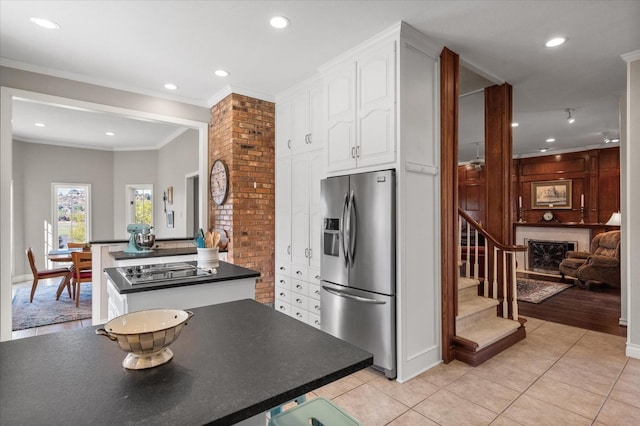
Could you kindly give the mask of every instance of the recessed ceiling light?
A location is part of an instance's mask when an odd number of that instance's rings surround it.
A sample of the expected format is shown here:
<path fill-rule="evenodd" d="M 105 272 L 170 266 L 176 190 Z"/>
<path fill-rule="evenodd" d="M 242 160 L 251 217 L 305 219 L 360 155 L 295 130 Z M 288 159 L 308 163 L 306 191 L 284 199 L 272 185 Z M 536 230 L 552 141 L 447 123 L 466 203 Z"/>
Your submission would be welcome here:
<path fill-rule="evenodd" d="M 39 127 L 45 127 L 45 124 L 43 123 L 41 123 L 37 122 L 39 123 L 34 123 L 34 126 Z"/>
<path fill-rule="evenodd" d="M 549 151 L 548 150 L 548 148 L 541 148 L 539 151 L 544 153 L 545 152 Z"/>
<path fill-rule="evenodd" d="M 60 26 L 56 23 L 52 21 L 42 18 L 35 17 L 31 17 L 30 20 L 35 24 L 41 27 L 48 29 L 60 29 Z"/>
<path fill-rule="evenodd" d="M 276 16 L 272 18 L 271 17 L 270 24 L 271 26 L 278 29 L 282 29 L 287 28 L 290 24 L 290 23 L 289 19 L 283 16 Z"/>
<path fill-rule="evenodd" d="M 519 123 L 517 122 L 512 122 L 511 126 L 514 127 L 518 127 L 519 125 Z"/>
<path fill-rule="evenodd" d="M 566 38 L 562 37 L 555 37 L 557 38 L 553 38 L 547 41 L 545 44 L 546 47 L 556 47 L 561 45 L 566 42 Z"/>
<path fill-rule="evenodd" d="M 555 142 L 555 138 L 550 138 L 546 139 L 546 142 L 549 143 Z"/>
<path fill-rule="evenodd" d="M 174 84 L 170 83 L 167 83 L 164 85 L 165 89 L 170 90 L 177 90 L 178 86 Z"/>
<path fill-rule="evenodd" d="M 104 133 L 106 134 L 104 135 L 111 136 L 115 136 L 115 133 L 110 131 L 108 131 Z"/>
<path fill-rule="evenodd" d="M 615 143 L 620 142 L 620 139 L 618 138 L 614 138 L 610 140 L 610 142 Z"/>
<path fill-rule="evenodd" d="M 214 72 L 214 74 L 217 76 L 222 77 L 226 77 L 230 75 L 231 74 L 227 71 L 223 69 L 219 69 Z"/>

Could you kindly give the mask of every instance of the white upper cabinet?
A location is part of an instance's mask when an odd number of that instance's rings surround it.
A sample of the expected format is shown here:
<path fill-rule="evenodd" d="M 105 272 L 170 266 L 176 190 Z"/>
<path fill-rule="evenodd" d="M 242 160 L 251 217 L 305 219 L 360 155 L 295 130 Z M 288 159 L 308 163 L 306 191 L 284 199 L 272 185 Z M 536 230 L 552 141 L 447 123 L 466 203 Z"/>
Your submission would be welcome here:
<path fill-rule="evenodd" d="M 355 58 L 330 70 L 325 77 L 325 88 L 327 99 L 327 171 L 333 172 L 391 163 L 396 160 L 395 119 L 395 77 L 396 57 L 395 40 L 388 40 L 359 54 Z"/>
<path fill-rule="evenodd" d="M 323 89 L 321 83 L 315 83 L 308 88 L 301 89 L 295 93 L 291 101 L 292 122 L 291 123 L 292 145 L 292 151 L 293 155 L 305 152 L 321 149 L 324 147 L 324 125 L 323 114 L 324 104 Z"/>
<path fill-rule="evenodd" d="M 276 103 L 275 138 L 275 152 L 276 158 L 290 157 L 292 150 L 292 141 L 293 137 L 292 130 L 292 103 L 288 100 Z"/>
<path fill-rule="evenodd" d="M 390 41 L 361 55 L 357 61 L 357 123 L 356 130 L 357 140 L 356 153 L 357 167 L 363 167 L 394 162 L 396 153 L 395 128 L 395 41 Z"/>

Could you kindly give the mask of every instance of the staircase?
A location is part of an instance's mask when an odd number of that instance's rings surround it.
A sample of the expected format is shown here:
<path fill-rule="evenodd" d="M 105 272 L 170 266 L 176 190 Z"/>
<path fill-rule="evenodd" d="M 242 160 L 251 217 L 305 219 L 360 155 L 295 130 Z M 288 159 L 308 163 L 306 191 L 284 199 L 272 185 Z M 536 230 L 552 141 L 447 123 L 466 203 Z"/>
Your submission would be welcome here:
<path fill-rule="evenodd" d="M 515 278 L 515 252 L 525 251 L 527 247 L 503 245 L 496 241 L 474 220 L 459 209 L 460 217 L 459 274 L 457 282 L 457 299 L 456 332 L 454 339 L 455 351 L 455 358 L 474 366 L 478 365 L 526 337 L 523 320 L 518 320 L 517 307 L 517 290 Z M 492 282 L 480 277 L 481 273 L 492 276 Z M 492 258 L 492 269 L 488 267 L 490 257 Z M 480 262 L 481 256 L 485 262 Z M 485 256 L 490 252 L 492 256 Z"/>

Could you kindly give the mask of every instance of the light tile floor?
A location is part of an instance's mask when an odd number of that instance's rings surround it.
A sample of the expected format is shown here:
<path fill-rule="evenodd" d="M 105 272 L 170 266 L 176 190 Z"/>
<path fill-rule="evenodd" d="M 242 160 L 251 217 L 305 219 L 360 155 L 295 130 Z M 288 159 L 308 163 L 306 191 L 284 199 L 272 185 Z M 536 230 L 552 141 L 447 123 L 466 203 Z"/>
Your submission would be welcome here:
<path fill-rule="evenodd" d="M 372 369 L 363 370 L 309 393 L 306 398 L 327 397 L 366 426 L 386 425 L 399 426 L 446 425 L 610 425 L 640 425 L 640 360 L 627 358 L 625 354 L 625 338 L 529 318 L 526 324 L 527 338 L 478 367 L 472 367 L 457 361 L 440 365 L 402 384 L 388 380 L 380 373 Z M 91 320 L 83 320 L 13 332 L 13 339 L 91 326 Z"/>
<path fill-rule="evenodd" d="M 403 384 L 388 380 L 380 373 L 372 369 L 363 370 L 310 393 L 307 397 L 323 396 L 329 399 L 367 426 L 384 425 L 400 426 L 445 425 L 640 425 L 640 360 L 625 357 L 625 338 L 530 318 L 526 324 L 527 338 L 478 367 L 471 367 L 458 361 L 438 366 Z"/>

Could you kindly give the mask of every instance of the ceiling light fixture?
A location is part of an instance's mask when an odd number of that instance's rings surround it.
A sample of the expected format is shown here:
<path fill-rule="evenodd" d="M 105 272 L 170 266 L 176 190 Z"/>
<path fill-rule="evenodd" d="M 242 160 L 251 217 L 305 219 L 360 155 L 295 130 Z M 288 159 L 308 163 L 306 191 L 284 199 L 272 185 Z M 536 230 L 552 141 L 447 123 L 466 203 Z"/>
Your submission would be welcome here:
<path fill-rule="evenodd" d="M 110 131 L 108 131 L 104 133 L 106 134 L 104 135 L 111 136 L 115 136 L 115 133 Z"/>
<path fill-rule="evenodd" d="M 557 38 L 553 38 L 547 41 L 545 44 L 546 47 L 556 47 L 561 45 L 565 43 L 566 42 L 566 38 L 562 37 L 555 37 Z"/>
<path fill-rule="evenodd" d="M 166 83 L 164 86 L 165 89 L 170 90 L 177 90 L 178 86 L 174 84 L 170 83 Z"/>
<path fill-rule="evenodd" d="M 552 143 L 555 142 L 555 138 L 550 138 L 546 139 L 547 144 L 548 143 Z"/>
<path fill-rule="evenodd" d="M 609 141 L 612 143 L 616 143 L 620 142 L 620 139 L 618 138 L 613 138 Z"/>
<path fill-rule="evenodd" d="M 52 21 L 42 18 L 35 17 L 31 17 L 30 20 L 35 24 L 39 26 L 47 29 L 56 30 L 61 28 L 58 24 Z"/>
<path fill-rule="evenodd" d="M 519 125 L 519 123 L 517 122 L 512 122 L 511 126 L 514 127 L 518 127 Z"/>
<path fill-rule="evenodd" d="M 33 124 L 35 125 L 33 126 L 40 127 L 45 127 L 45 124 L 43 123 L 38 122 Z"/>
<path fill-rule="evenodd" d="M 272 18 L 271 17 L 270 24 L 271 26 L 277 29 L 282 29 L 287 28 L 290 24 L 290 23 L 289 19 L 283 16 L 276 16 Z"/>
<path fill-rule="evenodd" d="M 550 149 L 548 148 L 542 148 L 538 150 L 543 153 L 548 151 Z"/>
<path fill-rule="evenodd" d="M 231 74 L 227 71 L 223 69 L 219 69 L 215 71 L 214 74 L 219 77 L 226 77 L 230 75 Z"/>
<path fill-rule="evenodd" d="M 573 124 L 575 121 L 575 119 L 572 115 L 572 111 L 576 111 L 574 109 L 570 108 L 566 108 L 565 110 L 568 114 L 567 120 L 569 124 Z"/>

